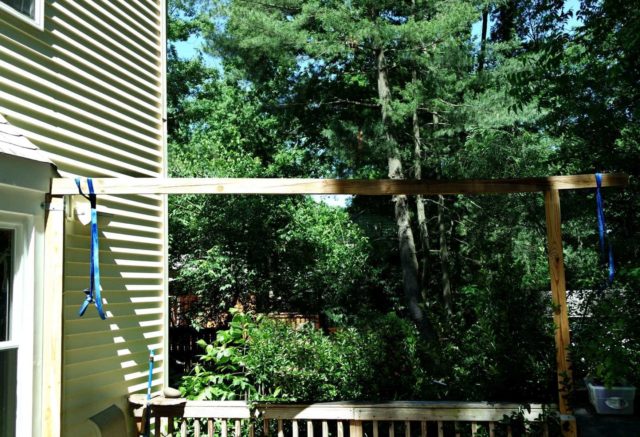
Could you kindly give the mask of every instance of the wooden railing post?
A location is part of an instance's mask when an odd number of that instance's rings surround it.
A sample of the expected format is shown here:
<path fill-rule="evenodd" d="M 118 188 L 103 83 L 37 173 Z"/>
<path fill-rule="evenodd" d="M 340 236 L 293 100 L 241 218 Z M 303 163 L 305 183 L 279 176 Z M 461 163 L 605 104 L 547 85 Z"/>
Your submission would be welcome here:
<path fill-rule="evenodd" d="M 43 436 L 59 437 L 61 430 L 61 413 L 62 343 L 63 284 L 64 221 L 65 217 L 63 196 L 47 196 L 45 202 L 45 230 L 44 281 L 46 285 L 44 289 L 43 306 L 46 310 L 43 313 L 43 351 L 42 398 L 43 402 L 42 409 L 43 417 L 42 430 Z"/>
<path fill-rule="evenodd" d="M 358 420 L 352 420 L 349 422 L 350 432 L 350 437 L 363 437 L 363 428 L 362 421 Z"/>
<path fill-rule="evenodd" d="M 568 348 L 570 344 L 568 311 L 566 299 L 566 288 L 561 227 L 560 198 L 559 190 L 550 190 L 544 192 L 546 222 L 548 246 L 548 257 L 553 305 L 553 315 L 555 326 L 555 335 L 557 370 L 559 397 L 559 409 L 562 420 L 563 432 L 565 436 L 573 436 L 577 435 L 575 420 L 572 415 L 572 408 L 569 402 L 569 398 L 573 390 L 573 378 Z"/>

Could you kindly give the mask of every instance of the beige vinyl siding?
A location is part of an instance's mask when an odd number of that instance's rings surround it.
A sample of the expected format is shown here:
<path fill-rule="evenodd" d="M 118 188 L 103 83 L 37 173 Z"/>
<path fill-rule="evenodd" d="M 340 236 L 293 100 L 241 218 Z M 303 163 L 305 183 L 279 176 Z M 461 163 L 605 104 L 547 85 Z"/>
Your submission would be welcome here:
<path fill-rule="evenodd" d="M 136 1 L 46 0 L 43 31 L 0 10 L 0 112 L 10 123 L 23 129 L 28 138 L 48 155 L 63 176 L 122 177 L 157 177 L 165 174 L 164 77 L 164 0 L 140 0 Z M 162 196 L 100 196 L 99 213 L 101 274 L 107 321 L 99 320 L 94 306 L 89 307 L 83 318 L 76 316 L 84 297 L 83 289 L 89 285 L 89 226 L 83 226 L 74 214 L 66 221 L 65 252 L 63 366 L 62 434 L 77 437 L 95 435 L 95 429 L 88 421 L 89 417 L 114 403 L 126 409 L 125 398 L 129 393 L 145 391 L 148 368 L 148 348 L 156 350 L 155 388 L 159 390 L 164 380 L 164 350 L 166 343 L 166 202 Z M 76 196 L 69 204 L 84 211 L 86 201 Z"/>

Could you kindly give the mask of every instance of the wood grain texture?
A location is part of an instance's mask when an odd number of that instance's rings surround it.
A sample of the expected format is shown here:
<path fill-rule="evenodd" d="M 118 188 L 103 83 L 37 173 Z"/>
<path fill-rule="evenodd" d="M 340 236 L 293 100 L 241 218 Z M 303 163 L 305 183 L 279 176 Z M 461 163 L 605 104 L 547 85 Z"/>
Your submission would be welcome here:
<path fill-rule="evenodd" d="M 44 269 L 45 291 L 43 298 L 43 307 L 47 309 L 43 313 L 43 324 L 46 328 L 43 332 L 43 349 L 42 400 L 43 404 L 42 427 L 43 435 L 54 437 L 59 436 L 61 432 L 61 402 L 62 360 L 63 268 L 64 234 L 64 198 L 48 196 L 45 203 L 50 205 L 45 218 L 45 265 Z"/>
<path fill-rule="evenodd" d="M 473 179 L 457 181 L 427 180 L 397 180 L 305 179 L 239 178 L 93 178 L 94 187 L 97 194 L 121 195 L 126 194 L 277 194 L 281 195 L 302 194 L 405 195 L 472 194 L 498 194 L 548 191 L 555 190 L 595 188 L 596 184 L 594 174 L 581 175 L 557 176 L 538 178 L 504 179 Z M 74 180 L 70 178 L 52 178 L 51 195 L 70 195 L 79 194 Z M 624 174 L 603 174 L 602 187 L 627 186 L 629 177 Z M 87 192 L 86 184 L 83 180 L 83 190 Z"/>
<path fill-rule="evenodd" d="M 553 314 L 555 326 L 555 335 L 557 370 L 559 397 L 559 410 L 561 414 L 570 414 L 571 410 L 568 399 L 573 387 L 572 373 L 568 349 L 570 344 L 568 311 L 566 299 L 566 288 L 561 227 L 560 196 L 558 189 L 544 192 L 548 248 L 548 259 L 551 282 L 552 297 L 554 309 Z"/>
<path fill-rule="evenodd" d="M 363 432 L 363 425 L 362 421 L 357 420 L 353 420 L 349 422 L 350 430 L 350 434 L 349 432 L 350 437 L 363 437 L 364 433 Z"/>

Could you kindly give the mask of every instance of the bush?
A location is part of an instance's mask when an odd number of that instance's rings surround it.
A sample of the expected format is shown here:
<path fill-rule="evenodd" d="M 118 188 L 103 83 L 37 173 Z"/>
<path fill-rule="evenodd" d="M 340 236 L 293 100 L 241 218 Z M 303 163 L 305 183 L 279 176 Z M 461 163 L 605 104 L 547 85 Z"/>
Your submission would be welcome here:
<path fill-rule="evenodd" d="M 308 324 L 298 329 L 281 322 L 236 313 L 228 330 L 220 331 L 215 342 L 211 345 L 203 344 L 205 351 L 193 372 L 184 378 L 181 390 L 186 397 L 201 399 L 225 399 L 280 400 L 296 402 L 312 402 L 355 399 L 362 400 L 403 399 L 421 398 L 426 378 L 420 359 L 418 333 L 413 325 L 392 313 L 376 317 L 352 326 L 343 327 L 330 336 Z"/>
<path fill-rule="evenodd" d="M 640 327 L 638 323 L 638 315 L 640 311 L 640 303 L 634 290 L 622 288 L 617 288 L 599 292 L 589 291 L 594 295 L 587 310 L 588 316 L 580 319 L 574 328 L 574 333 L 572 354 L 577 377 L 584 377 L 589 376 L 599 383 L 609 386 L 629 383 L 634 384 L 640 383 Z"/>
<path fill-rule="evenodd" d="M 257 391 L 245 374 L 245 359 L 249 344 L 249 340 L 256 329 L 256 319 L 250 315 L 244 314 L 232 308 L 230 312 L 234 315 L 228 329 L 218 331 L 215 342 L 208 344 L 202 339 L 198 343 L 205 351 L 192 371 L 190 375 L 184 376 L 180 387 L 181 395 L 189 399 L 210 400 L 253 399 Z"/>

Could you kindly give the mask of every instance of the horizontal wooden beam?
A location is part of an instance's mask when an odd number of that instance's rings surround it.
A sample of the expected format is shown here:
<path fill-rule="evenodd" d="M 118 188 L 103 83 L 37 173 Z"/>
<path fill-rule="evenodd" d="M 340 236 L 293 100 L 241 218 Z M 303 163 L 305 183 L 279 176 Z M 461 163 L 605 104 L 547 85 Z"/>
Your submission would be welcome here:
<path fill-rule="evenodd" d="M 151 400 L 151 407 L 155 415 L 165 417 L 233 419 L 248 419 L 254 416 L 252 408 L 264 419 L 293 420 L 319 420 L 398 421 L 498 421 L 522 409 L 522 404 L 512 403 L 462 402 L 440 401 L 436 402 L 400 401 L 373 404 L 357 402 L 334 402 L 307 404 L 265 404 L 261 403 L 251 406 L 243 401 L 195 401 L 183 399 L 172 399 L 156 398 Z M 523 412 L 527 420 L 535 420 L 545 413 L 557 411 L 557 405 L 532 404 Z M 129 402 L 138 418 L 142 415 L 142 408 L 146 405 L 145 394 L 134 394 L 129 397 Z"/>
<path fill-rule="evenodd" d="M 390 195 L 404 194 L 409 195 L 468 194 L 482 194 L 538 192 L 554 189 L 558 190 L 595 188 L 596 183 L 594 174 L 585 175 L 556 176 L 537 178 L 505 179 L 474 179 L 454 181 L 436 180 L 396 180 L 308 179 L 242 178 L 94 178 L 93 183 L 96 194 L 124 195 L 129 194 L 267 194 L 282 195 L 305 194 Z M 51 195 L 69 195 L 78 194 L 78 189 L 73 178 L 52 178 Z M 624 174 L 603 174 L 602 187 L 627 186 L 629 177 Z M 87 193 L 86 181 L 82 183 L 83 191 Z"/>
<path fill-rule="evenodd" d="M 406 402 L 400 401 L 378 404 L 352 403 L 319 403 L 303 405 L 269 404 L 257 404 L 256 409 L 260 412 L 260 416 L 266 419 L 293 420 L 320 420 L 399 421 L 499 421 L 521 410 L 520 404 L 504 403 L 434 402 Z M 536 420 L 546 411 L 554 411 L 556 406 L 546 406 L 539 404 L 532 404 L 524 414 L 527 420 Z"/>

